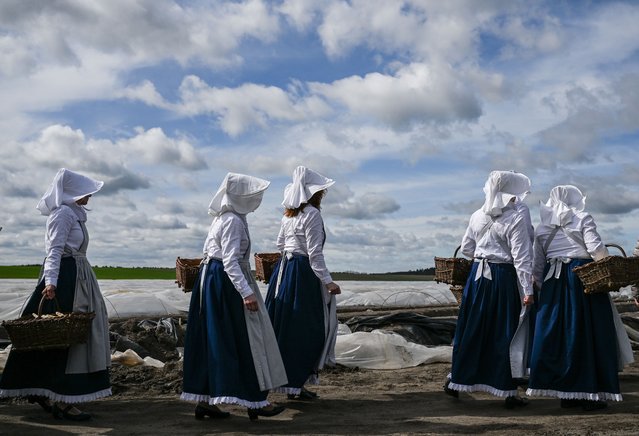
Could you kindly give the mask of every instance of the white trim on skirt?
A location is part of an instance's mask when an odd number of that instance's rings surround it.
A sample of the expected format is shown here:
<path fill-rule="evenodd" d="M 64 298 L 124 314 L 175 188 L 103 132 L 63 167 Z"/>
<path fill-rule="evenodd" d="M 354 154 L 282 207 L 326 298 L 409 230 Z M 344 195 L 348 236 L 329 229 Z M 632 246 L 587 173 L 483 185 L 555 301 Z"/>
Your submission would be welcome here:
<path fill-rule="evenodd" d="M 258 409 L 269 406 L 270 402 L 266 400 L 257 402 L 253 402 L 234 397 L 225 396 L 213 397 L 209 395 L 193 394 L 183 392 L 180 397 L 181 400 L 193 402 L 206 402 L 211 405 L 226 404 L 233 404 L 238 405 L 252 409 Z"/>
<path fill-rule="evenodd" d="M 71 404 L 89 402 L 112 395 L 111 388 L 106 389 L 87 394 L 79 395 L 67 395 L 59 394 L 48 389 L 40 388 L 25 388 L 23 389 L 0 389 L 0 398 L 5 397 L 43 396 L 50 399 L 55 402 L 61 402 Z"/>
<path fill-rule="evenodd" d="M 561 399 L 573 399 L 595 401 L 603 401 L 607 400 L 616 401 L 622 401 L 622 395 L 618 394 L 603 392 L 596 393 L 578 392 L 567 392 L 548 389 L 536 389 L 528 388 L 525 395 L 532 396 L 536 396 L 553 397 Z"/>

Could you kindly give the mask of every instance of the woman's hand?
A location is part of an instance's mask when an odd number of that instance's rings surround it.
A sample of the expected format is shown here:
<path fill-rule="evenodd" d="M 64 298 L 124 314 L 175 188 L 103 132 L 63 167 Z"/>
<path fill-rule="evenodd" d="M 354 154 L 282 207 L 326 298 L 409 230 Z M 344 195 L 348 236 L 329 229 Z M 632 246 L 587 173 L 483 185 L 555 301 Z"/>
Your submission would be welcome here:
<path fill-rule="evenodd" d="M 635 304 L 637 307 L 638 309 L 639 307 L 639 297 L 636 297 L 634 300 Z"/>
<path fill-rule="evenodd" d="M 530 305 L 532 305 L 534 302 L 534 296 L 532 295 L 526 295 L 523 300 L 523 304 L 527 306 Z"/>
<path fill-rule="evenodd" d="M 248 311 L 257 311 L 258 309 L 258 304 L 255 295 L 251 294 L 251 295 L 243 299 L 244 305 Z"/>
<path fill-rule="evenodd" d="M 331 282 L 326 285 L 328 293 L 334 295 L 341 294 L 341 288 L 336 283 L 332 282 Z"/>
<path fill-rule="evenodd" d="M 45 287 L 42 292 L 42 294 L 45 298 L 46 299 L 50 300 L 54 298 L 55 298 L 55 294 L 56 286 L 51 284 L 46 286 Z"/>

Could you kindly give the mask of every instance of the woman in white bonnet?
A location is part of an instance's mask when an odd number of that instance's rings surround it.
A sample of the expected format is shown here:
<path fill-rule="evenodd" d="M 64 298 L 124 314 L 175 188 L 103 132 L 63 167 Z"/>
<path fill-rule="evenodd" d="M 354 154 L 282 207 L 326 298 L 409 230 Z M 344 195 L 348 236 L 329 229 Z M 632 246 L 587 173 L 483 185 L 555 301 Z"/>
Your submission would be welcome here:
<path fill-rule="evenodd" d="M 76 408 L 75 404 L 91 401 L 110 395 L 111 391 L 109 376 L 110 354 L 108 319 L 104 301 L 94 274 L 86 257 L 86 251 L 89 239 L 85 224 L 87 217 L 86 206 L 90 197 L 102 188 L 104 183 L 63 168 L 58 171 L 51 186 L 37 205 L 37 209 L 47 217 L 45 241 L 46 257 L 43 266 L 39 283 L 24 309 L 23 314 L 36 313 L 42 296 L 47 300 L 43 307 L 43 313 L 51 313 L 58 310 L 52 298 L 56 300 L 62 312 L 95 312 L 87 343 L 72 346 L 67 349 L 40 351 L 11 352 L 0 381 L 0 397 L 26 396 L 59 419 L 79 421 L 90 419 L 91 415 Z"/>
<path fill-rule="evenodd" d="M 286 187 L 282 204 L 285 208 L 276 245 L 283 255 L 270 278 L 266 304 L 273 324 L 286 369 L 289 383 L 275 391 L 287 393 L 289 398 L 314 399 L 317 395 L 303 387 L 307 383 L 317 383 L 317 373 L 326 363 L 334 364 L 334 351 L 337 323 L 335 295 L 340 293 L 340 287 L 333 281 L 324 261 L 323 249 L 326 236 L 320 210 L 321 201 L 329 187 L 335 182 L 304 166 L 299 166 L 294 170 L 292 183 Z"/>
<path fill-rule="evenodd" d="M 192 291 L 185 339 L 183 389 L 181 400 L 196 401 L 195 418 L 225 418 L 231 415 L 219 409 L 217 404 L 236 404 L 246 407 L 250 419 L 254 420 L 261 416 L 275 416 L 285 409 L 271 404 L 266 400 L 270 389 L 283 385 L 287 381 L 285 371 L 270 321 L 259 290 L 252 273 L 249 261 L 251 252 L 250 237 L 246 215 L 259 207 L 269 182 L 260 178 L 228 172 L 209 205 L 209 214 L 214 217 L 202 250 L 204 257 L 196 284 Z"/>
<path fill-rule="evenodd" d="M 459 392 L 483 391 L 505 399 L 505 407 L 512 408 L 525 405 L 525 401 L 517 395 L 517 384 L 515 379 L 525 375 L 528 328 L 525 306 L 533 304 L 532 259 L 532 244 L 530 236 L 530 217 L 524 216 L 528 209 L 516 203 L 523 201 L 530 188 L 530 180 L 524 174 L 508 171 L 492 171 L 484 187 L 485 197 L 484 205 L 472 215 L 461 245 L 461 250 L 464 255 L 475 259 L 463 293 L 453 344 L 452 370 L 444 388 L 447 394 L 457 397 Z"/>
<path fill-rule="evenodd" d="M 607 293 L 585 294 L 582 283 L 574 272 L 574 268 L 608 256 L 608 251 L 597 231 L 593 217 L 585 211 L 585 197 L 575 185 L 554 186 L 546 204 L 540 203 L 541 223 L 535 232 L 534 255 L 534 281 L 540 288 L 536 325 L 531 355 L 528 395 L 544 396 L 560 398 L 562 407 L 581 407 L 585 410 L 594 410 L 606 407 L 606 400 L 622 401 L 617 373 L 623 366 L 633 360 L 629 340 L 614 305 Z"/>

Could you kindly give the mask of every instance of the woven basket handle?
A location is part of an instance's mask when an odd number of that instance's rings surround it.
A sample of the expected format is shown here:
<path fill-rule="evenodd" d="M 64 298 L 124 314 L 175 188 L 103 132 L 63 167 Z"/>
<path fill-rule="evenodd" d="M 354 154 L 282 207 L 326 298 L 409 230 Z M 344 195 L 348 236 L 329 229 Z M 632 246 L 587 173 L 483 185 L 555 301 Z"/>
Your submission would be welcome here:
<path fill-rule="evenodd" d="M 461 248 L 461 245 L 457 246 L 457 247 L 454 253 L 453 258 L 456 258 L 458 253 Z"/>
<path fill-rule="evenodd" d="M 43 296 L 40 301 L 38 308 L 38 317 L 39 319 L 42 315 L 42 310 L 45 299 L 46 300 L 45 296 Z M 53 298 L 56 306 L 56 309 L 59 313 L 61 310 L 58 301 L 56 297 Z"/>
<path fill-rule="evenodd" d="M 605 244 L 606 247 L 614 247 L 620 250 L 623 256 L 623 257 L 627 257 L 627 256 L 624 250 L 621 246 L 618 245 L 613 243 L 608 243 L 610 244 Z"/>

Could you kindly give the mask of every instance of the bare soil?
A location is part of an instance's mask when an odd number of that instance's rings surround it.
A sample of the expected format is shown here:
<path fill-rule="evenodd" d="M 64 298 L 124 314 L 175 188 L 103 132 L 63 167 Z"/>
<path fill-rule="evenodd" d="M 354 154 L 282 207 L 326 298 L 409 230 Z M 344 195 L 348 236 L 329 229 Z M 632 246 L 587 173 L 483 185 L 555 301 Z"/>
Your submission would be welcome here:
<path fill-rule="evenodd" d="M 261 418 L 256 422 L 249 421 L 245 409 L 237 406 L 221 406 L 232 413 L 231 418 L 220 420 L 207 419 L 199 421 L 194 419 L 194 405 L 180 400 L 182 368 L 175 350 L 175 338 L 136 329 L 138 320 L 126 320 L 112 325 L 112 329 L 142 344 L 156 357 L 162 357 L 167 364 L 164 368 L 113 366 L 112 371 L 113 396 L 83 405 L 83 409 L 93 415 L 92 419 L 84 423 L 58 421 L 35 405 L 15 400 L 0 401 L 0 435 L 56 435 L 71 434 L 96 435 L 185 435 L 230 434 L 335 435 L 357 434 L 366 435 L 398 434 L 575 435 L 635 435 L 639 433 L 639 363 L 630 364 L 620 375 L 621 389 L 625 401 L 609 404 L 607 409 L 587 413 L 579 408 L 561 409 L 557 399 L 532 398 L 528 406 L 513 410 L 504 408 L 503 400 L 484 394 L 461 394 L 459 400 L 443 394 L 442 385 L 449 370 L 449 364 L 430 364 L 406 369 L 382 371 L 351 369 L 339 367 L 322 371 L 320 385 L 314 388 L 320 397 L 313 401 L 288 400 L 283 394 L 270 394 L 269 400 L 287 407 L 283 413 L 273 418 Z"/>

